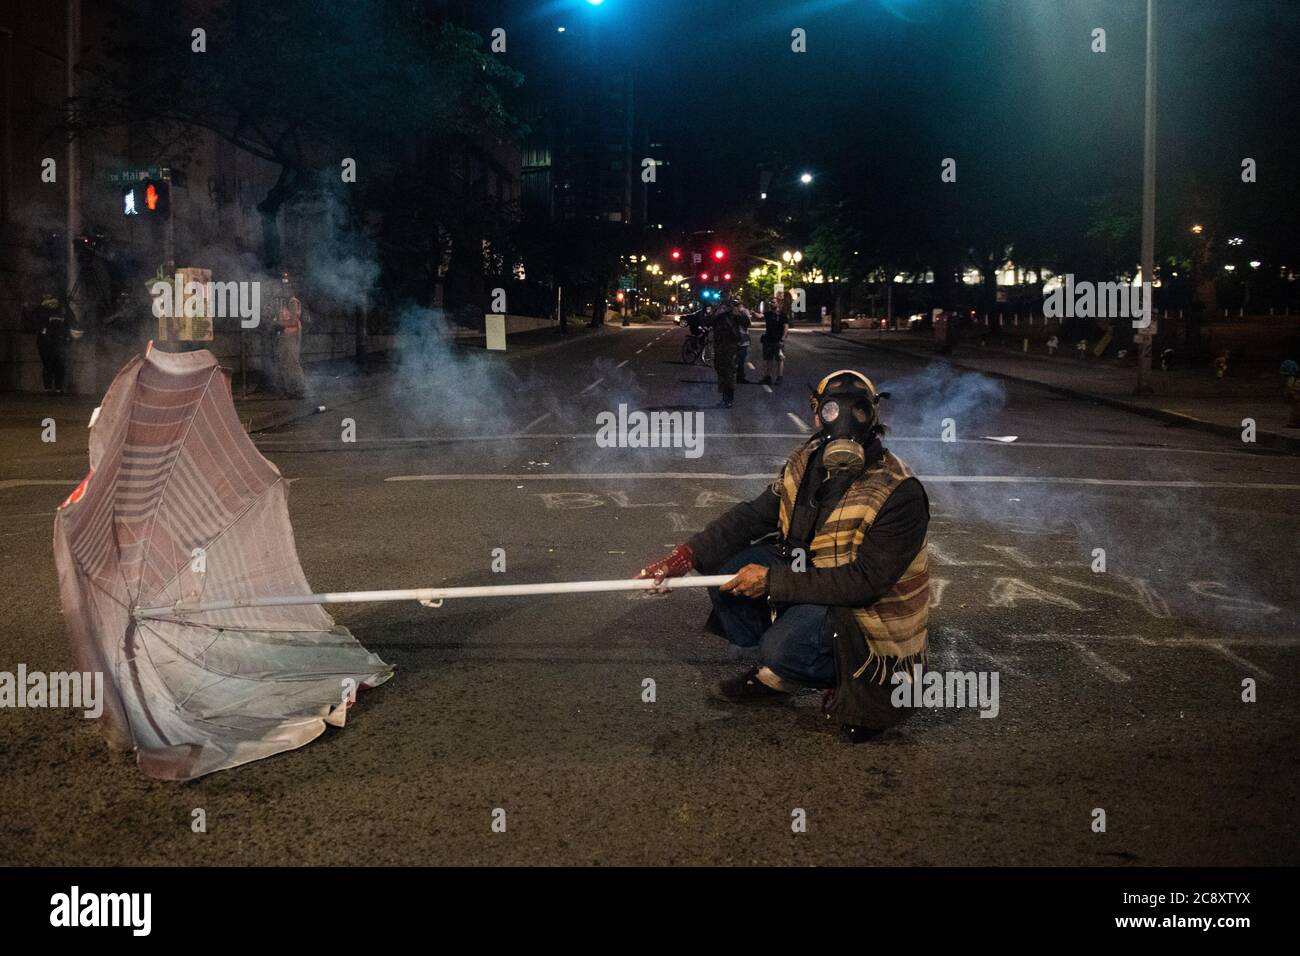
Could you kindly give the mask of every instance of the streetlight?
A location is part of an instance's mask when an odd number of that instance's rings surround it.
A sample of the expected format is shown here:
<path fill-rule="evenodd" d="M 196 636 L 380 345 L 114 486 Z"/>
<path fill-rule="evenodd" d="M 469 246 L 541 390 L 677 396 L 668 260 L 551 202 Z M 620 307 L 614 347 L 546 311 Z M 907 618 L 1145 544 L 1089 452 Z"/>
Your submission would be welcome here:
<path fill-rule="evenodd" d="M 812 174 L 808 172 L 804 172 L 799 178 L 800 182 L 805 185 L 810 184 L 813 180 Z"/>
<path fill-rule="evenodd" d="M 1194 224 L 1191 228 L 1191 232 L 1196 235 L 1202 234 L 1204 228 L 1200 223 Z"/>
<path fill-rule="evenodd" d="M 1144 115 L 1142 222 L 1141 227 L 1141 269 L 1145 284 L 1154 280 L 1155 186 L 1156 136 L 1156 61 L 1155 0 L 1147 0 L 1147 13 Z M 1154 329 L 1154 309 L 1149 286 L 1144 297 L 1144 308 L 1141 326 L 1136 331 L 1135 340 L 1138 356 L 1136 393 L 1140 394 L 1152 391 L 1147 379 L 1150 372 Z"/>

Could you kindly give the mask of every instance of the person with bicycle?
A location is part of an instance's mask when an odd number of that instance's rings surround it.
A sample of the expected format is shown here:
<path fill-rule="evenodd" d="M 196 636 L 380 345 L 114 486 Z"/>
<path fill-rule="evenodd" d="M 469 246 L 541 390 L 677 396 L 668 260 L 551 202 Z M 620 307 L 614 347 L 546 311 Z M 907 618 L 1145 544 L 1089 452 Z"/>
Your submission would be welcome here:
<path fill-rule="evenodd" d="M 682 360 L 688 364 L 710 364 L 712 360 L 710 333 L 712 306 L 706 306 L 681 316 L 687 328 L 687 337 L 682 346 Z"/>

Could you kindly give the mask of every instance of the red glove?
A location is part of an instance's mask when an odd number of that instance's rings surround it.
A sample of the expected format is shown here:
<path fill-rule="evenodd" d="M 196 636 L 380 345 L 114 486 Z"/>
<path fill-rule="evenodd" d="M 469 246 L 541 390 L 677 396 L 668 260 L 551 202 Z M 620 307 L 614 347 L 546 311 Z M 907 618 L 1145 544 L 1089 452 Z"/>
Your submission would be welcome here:
<path fill-rule="evenodd" d="M 688 545 L 683 544 L 678 546 L 666 556 L 644 567 L 638 574 L 637 578 L 654 578 L 658 582 L 662 582 L 665 578 L 683 576 L 689 573 L 694 567 L 694 554 Z"/>

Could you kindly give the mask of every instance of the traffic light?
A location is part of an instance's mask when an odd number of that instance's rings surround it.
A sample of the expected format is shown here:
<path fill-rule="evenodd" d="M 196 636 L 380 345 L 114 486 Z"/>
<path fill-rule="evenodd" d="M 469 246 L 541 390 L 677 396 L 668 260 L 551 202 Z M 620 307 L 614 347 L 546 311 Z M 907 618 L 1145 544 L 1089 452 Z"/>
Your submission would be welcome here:
<path fill-rule="evenodd" d="M 719 247 L 714 249 L 712 254 L 714 259 L 717 261 L 721 261 L 725 259 L 726 255 L 725 249 Z"/>
<path fill-rule="evenodd" d="M 723 274 L 723 280 L 728 282 L 732 280 L 732 275 L 729 271 Z"/>
<path fill-rule="evenodd" d="M 671 252 L 671 258 L 675 261 L 679 261 L 682 256 L 681 249 L 673 249 Z"/>
<path fill-rule="evenodd" d="M 122 196 L 123 215 L 150 217 L 164 215 L 168 213 L 170 184 L 166 180 L 156 179 L 147 179 L 124 186 Z"/>

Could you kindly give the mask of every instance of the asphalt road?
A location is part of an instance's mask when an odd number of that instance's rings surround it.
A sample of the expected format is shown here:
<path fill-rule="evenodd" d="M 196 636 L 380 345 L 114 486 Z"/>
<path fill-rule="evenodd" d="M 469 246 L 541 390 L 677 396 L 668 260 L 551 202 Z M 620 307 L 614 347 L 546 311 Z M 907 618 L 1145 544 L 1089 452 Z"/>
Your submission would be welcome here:
<path fill-rule="evenodd" d="M 707 685 L 747 665 L 703 630 L 705 594 L 604 595 L 338 607 L 336 618 L 398 670 L 388 685 L 363 693 L 346 726 L 297 751 L 181 785 L 148 780 L 127 754 L 108 752 L 92 723 L 69 711 L 0 709 L 0 864 L 653 863 L 1192 865 L 1300 862 L 1296 818 L 1300 715 L 1295 687 L 1300 641 L 1296 563 L 1300 458 L 1261 454 L 1229 440 L 799 330 L 791 338 L 783 387 L 742 386 L 735 409 L 717 410 L 712 370 L 680 364 L 677 329 L 615 329 L 530 355 L 431 359 L 402 366 L 363 397 L 257 440 L 292 483 L 290 502 L 303 567 L 316 590 L 486 584 L 627 576 L 737 500 L 758 493 L 807 429 L 806 383 L 837 367 L 861 368 L 887 391 L 888 444 L 923 476 L 932 501 L 932 667 L 999 674 L 999 711 L 930 709 L 873 743 L 851 746 L 822 720 L 814 693 L 775 708 L 734 708 L 706 701 Z M 32 416 L 0 413 L 0 605 L 8 614 L 0 670 L 69 668 L 50 545 L 52 510 L 85 470 L 84 426 L 54 403 L 62 438 L 44 445 Z M 596 416 L 619 407 L 703 413 L 703 449 L 598 447 Z M 194 809 L 206 811 L 207 833 L 191 831 Z M 493 809 L 505 809 L 506 832 L 492 831 Z M 490 570 L 496 548 L 505 550 L 506 572 Z M 1243 702 L 1243 680 L 1253 680 L 1257 701 Z M 791 832 L 801 808 L 807 832 Z"/>

